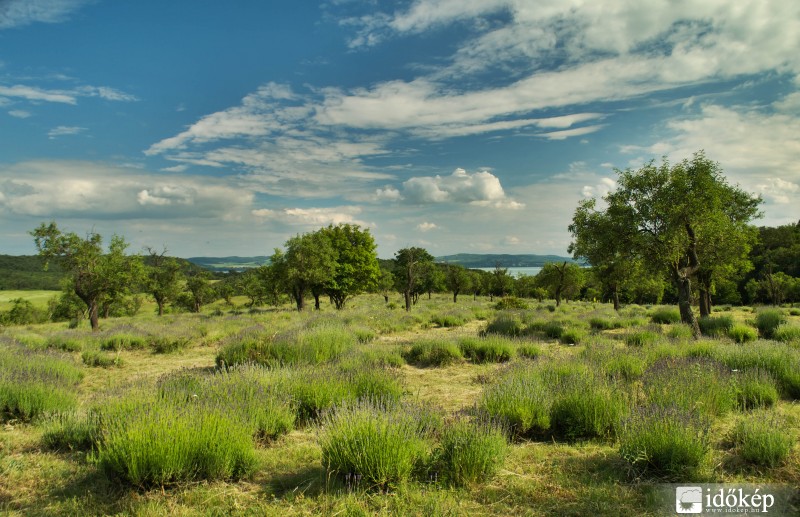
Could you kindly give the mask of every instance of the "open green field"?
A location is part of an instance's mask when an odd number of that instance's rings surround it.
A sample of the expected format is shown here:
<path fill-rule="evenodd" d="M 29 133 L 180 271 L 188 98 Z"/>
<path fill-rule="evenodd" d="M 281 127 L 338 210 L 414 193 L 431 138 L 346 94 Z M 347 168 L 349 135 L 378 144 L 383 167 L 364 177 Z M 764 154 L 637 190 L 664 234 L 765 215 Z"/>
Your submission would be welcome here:
<path fill-rule="evenodd" d="M 793 309 L 723 308 L 702 325 L 706 336 L 696 341 L 674 318 L 675 308 L 627 306 L 617 315 L 608 304 L 527 302 L 527 308 L 499 311 L 490 300 L 442 295 L 420 300 L 410 313 L 384 304 L 381 296 L 363 294 L 338 313 L 325 303 L 322 311 L 299 314 L 288 307 L 245 310 L 217 304 L 202 314 L 151 315 L 151 307 L 134 317 L 102 320 L 99 333 L 85 327 L 69 330 L 65 323 L 0 328 L 0 514 L 14 515 L 672 515 L 675 509 L 657 496 L 664 483 L 764 483 L 800 487 L 800 315 Z M 0 303 L 16 297 L 4 291 Z"/>
<path fill-rule="evenodd" d="M 11 307 L 11 303 L 13 300 L 21 298 L 29 301 L 38 307 L 46 307 L 48 301 L 53 298 L 59 295 L 61 291 L 41 290 L 0 290 L 0 311 L 7 310 Z"/>

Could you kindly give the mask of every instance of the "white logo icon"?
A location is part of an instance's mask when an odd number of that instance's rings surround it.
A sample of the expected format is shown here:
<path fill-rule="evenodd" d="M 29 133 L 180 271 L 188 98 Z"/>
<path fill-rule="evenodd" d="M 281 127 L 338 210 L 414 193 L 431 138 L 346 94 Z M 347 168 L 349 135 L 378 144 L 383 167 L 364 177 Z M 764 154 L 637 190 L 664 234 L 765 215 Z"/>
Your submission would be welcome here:
<path fill-rule="evenodd" d="M 703 512 L 702 497 L 702 487 L 693 486 L 691 487 L 676 487 L 676 512 L 679 514 L 699 514 Z"/>

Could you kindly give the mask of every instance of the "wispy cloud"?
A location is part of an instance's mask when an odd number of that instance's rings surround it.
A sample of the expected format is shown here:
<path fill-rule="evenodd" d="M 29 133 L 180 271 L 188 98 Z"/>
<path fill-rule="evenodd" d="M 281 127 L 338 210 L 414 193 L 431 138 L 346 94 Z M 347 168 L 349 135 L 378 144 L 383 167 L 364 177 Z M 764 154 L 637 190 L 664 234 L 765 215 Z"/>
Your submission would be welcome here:
<path fill-rule="evenodd" d="M 570 137 L 581 136 L 593 133 L 602 129 L 606 125 L 595 125 L 571 129 L 542 133 L 537 136 L 545 137 L 550 140 L 563 140 Z"/>
<path fill-rule="evenodd" d="M 22 85 L 6 86 L 0 85 L 0 97 L 20 98 L 32 101 L 40 101 L 61 103 L 72 104 L 76 104 L 76 94 L 59 90 L 45 90 L 35 87 Z"/>
<path fill-rule="evenodd" d="M 121 91 L 110 87 L 82 86 L 70 89 L 46 89 L 34 86 L 17 84 L 12 86 L 0 85 L 0 100 L 4 97 L 9 98 L 21 99 L 33 102 L 48 102 L 75 105 L 80 97 L 97 97 L 112 101 L 124 101 L 128 102 L 139 100 L 136 96 Z"/>
<path fill-rule="evenodd" d="M 356 219 L 362 211 L 361 207 L 354 206 L 338 206 L 340 207 L 316 208 L 287 208 L 278 210 L 268 209 L 257 209 L 252 211 L 253 215 L 265 221 L 279 222 L 290 225 L 297 225 L 312 228 L 317 228 L 331 224 L 337 225 L 343 223 L 360 225 L 366 227 L 375 225 Z"/>
<path fill-rule="evenodd" d="M 388 153 L 385 148 L 386 136 L 368 134 L 350 135 L 316 123 L 314 119 L 313 94 L 298 95 L 285 85 L 270 83 L 243 98 L 239 105 L 205 116 L 178 134 L 155 143 L 143 152 L 148 156 L 163 156 L 170 160 L 186 164 L 220 168 L 233 166 L 239 170 L 242 180 L 255 190 L 268 194 L 302 197 L 332 197 L 353 191 L 360 185 L 379 180 L 393 179 L 393 175 L 366 167 L 361 159 Z"/>
<path fill-rule="evenodd" d="M 58 23 L 66 21 L 72 13 L 93 0 L 3 0 L 0 4 L 0 29 L 6 29 L 28 25 L 35 22 Z"/>
<path fill-rule="evenodd" d="M 221 218 L 234 219 L 247 214 L 253 202 L 253 194 L 212 178 L 191 176 L 165 177 L 140 170 L 82 161 L 41 160 L 0 167 L 0 211 L 19 216 L 33 216 L 47 218 L 60 218 L 79 217 L 87 219 L 126 218 L 156 219 L 189 217 L 198 219 Z"/>
<path fill-rule="evenodd" d="M 53 139 L 64 136 L 71 136 L 80 134 L 88 130 L 84 127 L 72 126 L 59 126 L 48 131 L 48 138 Z"/>
<path fill-rule="evenodd" d="M 793 187 L 800 184 L 800 142 L 795 136 L 800 133 L 800 115 L 793 106 L 792 93 L 772 106 L 723 106 L 709 103 L 693 107 L 686 113 L 666 121 L 659 139 L 648 146 L 625 146 L 621 150 L 631 156 L 630 163 L 633 167 L 654 156 L 667 155 L 673 162 L 688 157 L 698 149 L 703 149 L 709 157 L 720 160 L 730 181 L 739 184 L 748 191 L 763 194 L 767 207 L 772 203 L 780 205 L 772 219 L 765 219 L 763 224 L 786 224 L 800 219 L 800 191 Z"/>
<path fill-rule="evenodd" d="M 29 112 L 24 110 L 10 110 L 8 113 L 10 116 L 23 119 L 31 117 L 33 115 Z"/>
<path fill-rule="evenodd" d="M 768 71 L 800 74 L 800 5 L 781 1 L 743 0 L 732 10 L 727 0 L 661 2 L 642 8 L 625 0 L 592 3 L 576 0 L 532 4 L 526 0 L 416 0 L 404 9 L 348 19 L 345 23 L 361 27 L 353 45 L 372 45 L 392 36 L 430 32 L 454 23 L 470 24 L 464 38 L 445 66 L 411 80 L 395 80 L 352 91 L 329 91 L 318 115 L 320 122 L 362 128 L 416 129 L 422 135 L 456 136 L 532 125 L 531 113 L 555 108 L 566 110 L 590 103 L 622 100 L 677 88 Z M 561 139 L 596 131 L 600 126 L 568 128 L 543 136 Z"/>

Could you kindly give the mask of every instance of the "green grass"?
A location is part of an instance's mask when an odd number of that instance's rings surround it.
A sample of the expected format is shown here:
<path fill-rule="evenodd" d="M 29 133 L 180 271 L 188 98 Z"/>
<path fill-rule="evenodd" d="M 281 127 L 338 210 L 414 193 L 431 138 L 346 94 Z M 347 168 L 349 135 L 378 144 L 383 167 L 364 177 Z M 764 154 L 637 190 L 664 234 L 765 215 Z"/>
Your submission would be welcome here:
<path fill-rule="evenodd" d="M 608 304 L 572 302 L 551 312 L 546 307 L 497 313 L 488 298 L 460 297 L 457 305 L 446 294 L 422 297 L 411 312 L 385 309 L 381 295 L 358 296 L 340 313 L 324 302 L 321 312 L 296 313 L 288 304 L 240 314 L 209 307 L 203 314 L 169 314 L 159 318 L 147 309 L 137 316 L 102 320 L 102 331 L 68 330 L 66 323 L 4 327 L 0 336 L 0 354 L 15 353 L 14 367 L 40 364 L 40 356 L 68 363 L 78 375 L 67 383 L 72 402 L 27 419 L 5 413 L 0 428 L 0 513 L 43 515 L 222 515 L 226 514 L 283 515 L 657 515 L 665 511 L 651 487 L 661 482 L 772 483 L 795 485 L 800 460 L 795 443 L 784 459 L 762 463 L 745 459 L 745 443 L 767 443 L 764 439 L 733 440 L 732 435 L 740 420 L 768 421 L 771 428 L 788 430 L 795 441 L 800 408 L 793 400 L 800 391 L 800 351 L 795 343 L 761 339 L 739 344 L 724 336 L 693 341 L 680 324 L 656 326 L 645 316 L 650 309 L 629 305 L 616 315 Z M 379 473 L 370 479 L 358 468 L 323 462 L 322 438 L 341 408 L 369 408 L 375 414 L 354 419 L 350 441 L 345 430 L 334 447 L 371 466 Z M 423 341 L 454 344 L 465 358 L 432 369 L 407 365 L 400 353 Z M 405 474 L 391 475 L 395 442 L 374 432 L 409 417 L 408 436 L 422 445 Z M 319 363 L 295 350 L 312 334 L 331 328 L 343 330 L 348 342 Z M 523 329 L 520 337 L 481 333 L 488 323 L 502 314 L 514 318 Z M 244 347 L 236 366 L 215 367 L 215 356 L 251 338 L 266 349 Z M 592 332 L 577 346 L 564 346 L 543 332 L 547 328 Z M 80 363 L 83 352 L 122 359 L 124 368 L 88 368 Z M 159 338 L 185 338 L 191 346 L 156 355 L 149 344 Z M 468 313 L 470 322 L 458 327 L 442 327 L 433 322 L 437 314 Z M 627 334 L 652 331 L 658 338 L 634 347 L 624 345 Z M 724 313 L 752 330 L 755 314 L 735 308 Z M 608 318 L 614 328 L 591 331 L 593 318 Z M 58 352 L 59 343 L 81 343 L 80 351 Z M 262 365 L 247 364 L 254 352 L 264 353 Z M 281 339 L 291 352 L 268 349 Z M 111 436 L 119 462 L 111 462 Z M 109 452 L 104 464 L 99 462 L 101 447 Z M 146 338 L 144 346 L 125 342 Z M 119 344 L 99 349 L 116 337 Z M 624 411 L 613 417 L 621 399 Z"/>
<path fill-rule="evenodd" d="M 641 347 L 653 345 L 661 339 L 661 335 L 655 331 L 649 330 L 638 330 L 627 333 L 625 337 L 625 344 L 630 347 Z"/>
<path fill-rule="evenodd" d="M 779 326 L 786 323 L 787 321 L 785 314 L 779 309 L 764 309 L 757 312 L 756 316 L 755 325 L 758 330 L 761 337 L 766 339 L 770 339 L 774 338 L 774 334 Z"/>
<path fill-rule="evenodd" d="M 639 379 L 643 376 L 646 366 L 645 360 L 641 356 L 624 353 L 615 353 L 605 361 L 603 367 L 607 375 L 612 379 L 618 379 L 629 382 Z"/>
<path fill-rule="evenodd" d="M 323 322 L 310 328 L 304 327 L 297 328 L 273 335 L 260 331 L 252 331 L 237 337 L 219 352 L 216 362 L 219 367 L 228 367 L 251 362 L 271 367 L 308 364 L 316 365 L 332 361 L 353 349 L 357 341 L 357 337 L 341 324 Z"/>
<path fill-rule="evenodd" d="M 674 307 L 660 307 L 653 310 L 650 314 L 651 321 L 656 324 L 670 324 L 679 323 L 681 320 L 680 313 L 678 309 Z"/>
<path fill-rule="evenodd" d="M 478 402 L 478 408 L 490 417 L 503 423 L 515 436 L 540 436 L 549 431 L 551 423 L 550 414 L 553 398 L 547 382 L 543 377 L 539 369 L 524 365 L 519 365 L 507 371 L 499 380 L 485 388 Z"/>
<path fill-rule="evenodd" d="M 777 382 L 782 396 L 793 399 L 800 399 L 800 351 L 783 344 L 766 341 L 759 341 L 744 346 L 721 347 L 717 354 L 717 359 L 731 369 L 742 370 L 760 368 L 770 373 Z"/>
<path fill-rule="evenodd" d="M 684 482 L 702 480 L 705 476 L 704 472 L 711 449 L 709 430 L 711 425 L 706 418 L 698 416 L 687 410 L 674 406 L 665 407 L 654 405 L 636 408 L 630 417 L 622 422 L 618 435 L 619 453 L 635 470 L 641 476 L 647 476 L 657 480 Z"/>
<path fill-rule="evenodd" d="M 329 474 L 343 479 L 354 478 L 367 489 L 385 489 L 394 488 L 411 480 L 412 474 L 429 459 L 430 448 L 415 412 L 399 406 L 368 402 L 353 405 L 343 405 L 324 415 L 320 423 L 319 440 L 322 457 L 322 464 Z"/>
<path fill-rule="evenodd" d="M 702 358 L 675 358 L 658 360 L 649 366 L 643 377 L 643 391 L 648 403 L 663 408 L 676 407 L 686 411 L 704 414 L 710 417 L 723 415 L 736 408 L 737 398 L 735 383 L 731 379 L 731 375 L 725 367 L 716 361 Z"/>
<path fill-rule="evenodd" d="M 39 290 L 0 290 L 0 311 L 7 311 L 13 306 L 12 302 L 17 299 L 21 299 L 29 301 L 36 307 L 41 308 L 45 308 L 50 300 L 59 295 L 61 291 Z"/>
<path fill-rule="evenodd" d="M 109 351 L 132 350 L 137 350 L 146 348 L 148 345 L 148 341 L 146 337 L 141 335 L 128 333 L 121 333 L 117 334 L 113 334 L 102 340 L 100 347 L 103 350 Z"/>
<path fill-rule="evenodd" d="M 91 367 L 100 367 L 104 368 L 115 367 L 123 367 L 124 361 L 119 355 L 106 353 L 106 352 L 95 350 L 86 350 L 81 354 L 81 358 L 84 365 Z"/>
<path fill-rule="evenodd" d="M 100 429 L 100 420 L 98 412 L 94 410 L 80 412 L 76 411 L 57 412 L 50 415 L 43 422 L 42 442 L 47 449 L 66 451 L 78 450 L 89 451 L 98 441 Z"/>
<path fill-rule="evenodd" d="M 666 335 L 669 339 L 677 341 L 688 341 L 693 339 L 692 329 L 689 325 L 678 323 L 670 326 L 666 333 Z"/>
<path fill-rule="evenodd" d="M 704 317 L 699 319 L 698 323 L 701 333 L 706 336 L 715 337 L 727 336 L 734 324 L 733 316 L 727 315 L 724 316 L 714 317 Z"/>
<path fill-rule="evenodd" d="M 51 353 L 12 348 L 0 350 L 0 419 L 4 418 L 30 420 L 49 412 L 73 409 L 77 402 L 75 391 L 76 386 L 84 376 L 80 368 L 70 357 Z"/>
<path fill-rule="evenodd" d="M 757 408 L 773 406 L 778 401 L 779 397 L 778 385 L 774 378 L 769 372 L 757 368 L 746 370 L 742 372 L 737 372 L 734 378 L 737 402 L 740 409 L 746 410 Z"/>
<path fill-rule="evenodd" d="M 587 377 L 573 377 L 554 387 L 553 401 L 550 411 L 550 427 L 553 435 L 559 438 L 569 440 L 596 438 L 607 439 L 613 437 L 615 429 L 619 422 L 627 414 L 627 402 L 620 387 L 614 385 L 599 377 L 589 376 Z"/>
<path fill-rule="evenodd" d="M 589 324 L 591 329 L 600 331 L 605 330 L 611 330 L 625 327 L 624 326 L 624 322 L 616 318 L 609 318 L 596 316 L 589 319 Z"/>
<path fill-rule="evenodd" d="M 741 418 L 730 433 L 730 439 L 738 456 L 748 463 L 765 467 L 775 467 L 785 462 L 789 455 L 796 441 L 785 421 L 765 413 L 754 413 Z"/>
<path fill-rule="evenodd" d="M 784 323 L 779 325 L 773 332 L 773 336 L 775 340 L 783 342 L 791 342 L 800 343 L 800 325 L 796 325 Z"/>
<path fill-rule="evenodd" d="M 425 340 L 423 341 L 415 342 L 408 350 L 404 351 L 403 356 L 408 363 L 421 367 L 443 367 L 457 362 L 463 360 L 463 356 L 461 350 L 458 345 L 452 342 L 443 340 Z"/>
<path fill-rule="evenodd" d="M 739 323 L 735 323 L 728 331 L 728 336 L 737 343 L 741 344 L 755 341 L 758 337 L 758 333 L 756 329 L 748 325 Z"/>
<path fill-rule="evenodd" d="M 522 335 L 525 331 L 525 326 L 518 314 L 510 312 L 502 312 L 495 317 L 492 321 L 490 321 L 485 330 L 485 334 L 497 334 L 510 337 L 517 337 Z"/>
<path fill-rule="evenodd" d="M 476 364 L 493 363 L 500 363 L 507 362 L 514 358 L 516 354 L 516 343 L 500 336 L 490 334 L 482 338 L 463 338 L 459 341 L 459 345 L 461 352 L 465 358 Z"/>
<path fill-rule="evenodd" d="M 251 472 L 258 466 L 250 428 L 236 416 L 203 404 L 185 403 L 144 398 L 117 406 L 111 406 L 103 411 L 101 433 L 94 460 L 103 471 L 113 478 L 143 488 L 191 481 L 237 479 Z"/>
<path fill-rule="evenodd" d="M 470 486 L 485 482 L 493 477 L 502 464 L 507 454 L 508 449 L 505 432 L 500 426 L 486 419 L 470 421 L 460 419 L 444 427 L 439 445 L 434 455 L 436 466 L 446 480 L 456 486 Z"/>
<path fill-rule="evenodd" d="M 578 328 L 566 328 L 560 333 L 559 340 L 562 344 L 575 345 L 580 344 L 584 342 L 588 335 L 588 334 L 585 330 Z"/>

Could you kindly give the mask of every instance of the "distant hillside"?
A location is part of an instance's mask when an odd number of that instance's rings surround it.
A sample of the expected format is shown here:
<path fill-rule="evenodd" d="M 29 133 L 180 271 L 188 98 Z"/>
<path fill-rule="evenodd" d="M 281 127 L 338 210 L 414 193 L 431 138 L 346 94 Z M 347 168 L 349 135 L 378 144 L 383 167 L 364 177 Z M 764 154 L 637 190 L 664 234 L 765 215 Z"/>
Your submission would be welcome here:
<path fill-rule="evenodd" d="M 43 271 L 43 260 L 38 256 L 22 256 L 0 255 L 0 290 L 59 290 L 61 281 L 65 276 L 56 263 L 52 261 L 47 271 Z"/>
<path fill-rule="evenodd" d="M 209 270 L 218 272 L 237 271 L 241 271 L 261 266 L 269 263 L 269 257 L 265 256 L 246 257 L 232 256 L 226 257 L 191 257 L 187 259 L 190 262 Z"/>
<path fill-rule="evenodd" d="M 437 257 L 436 262 L 461 265 L 467 268 L 483 268 L 494 267 L 498 265 L 502 267 L 541 267 L 548 262 L 577 262 L 573 258 L 554 255 L 545 255 L 523 254 L 516 255 L 508 254 L 471 254 L 461 253 L 459 254 Z"/>

